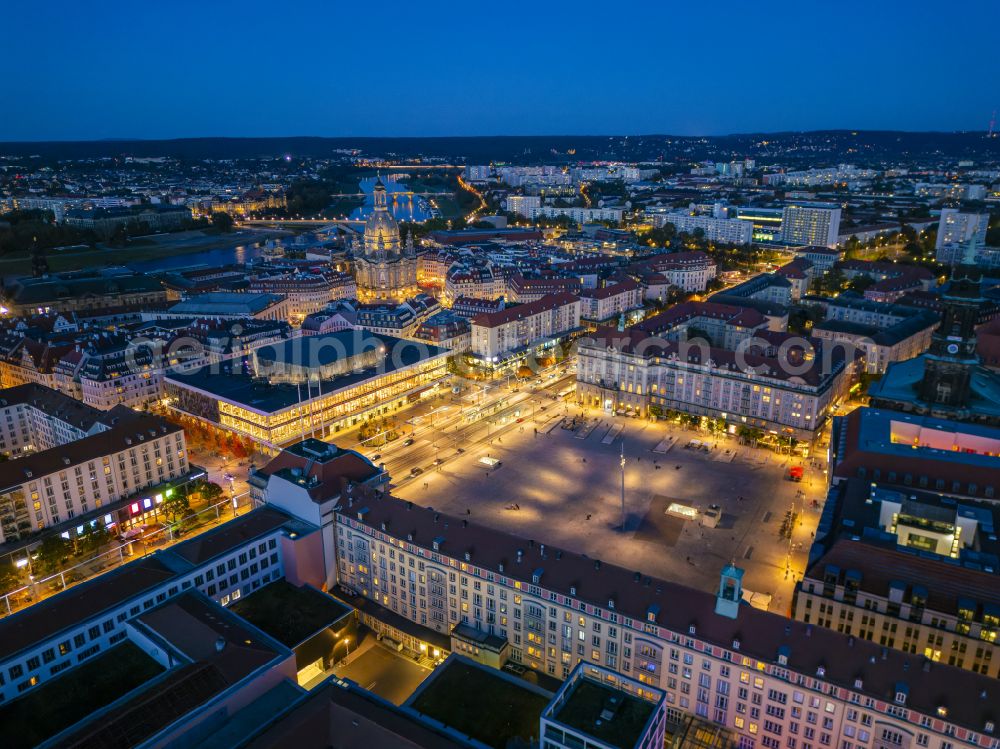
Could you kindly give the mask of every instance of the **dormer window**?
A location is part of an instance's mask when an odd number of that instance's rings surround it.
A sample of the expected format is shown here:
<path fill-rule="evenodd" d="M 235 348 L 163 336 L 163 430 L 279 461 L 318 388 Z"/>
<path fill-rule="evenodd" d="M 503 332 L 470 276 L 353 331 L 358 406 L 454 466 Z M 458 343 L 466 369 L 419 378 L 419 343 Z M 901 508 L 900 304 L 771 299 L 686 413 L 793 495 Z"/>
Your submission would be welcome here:
<path fill-rule="evenodd" d="M 906 693 L 902 691 L 897 691 L 895 695 L 895 702 L 900 705 L 905 705 L 907 697 Z"/>

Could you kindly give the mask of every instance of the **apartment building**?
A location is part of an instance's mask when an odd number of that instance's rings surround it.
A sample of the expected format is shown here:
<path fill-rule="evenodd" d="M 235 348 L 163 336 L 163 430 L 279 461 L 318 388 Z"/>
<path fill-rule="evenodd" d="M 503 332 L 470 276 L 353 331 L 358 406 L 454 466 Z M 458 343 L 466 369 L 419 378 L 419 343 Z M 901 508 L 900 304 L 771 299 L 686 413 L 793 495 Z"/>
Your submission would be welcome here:
<path fill-rule="evenodd" d="M 444 285 L 444 295 L 443 300 L 446 305 L 452 305 L 456 299 L 462 297 L 477 298 L 491 300 L 503 297 L 506 292 L 506 281 L 503 275 L 496 273 L 489 262 L 479 262 L 459 261 L 451 265 L 446 274 Z"/>
<path fill-rule="evenodd" d="M 0 464 L 0 543 L 24 538 L 38 531 L 101 508 L 113 508 L 116 503 L 130 498 L 142 489 L 158 485 L 187 475 L 189 470 L 186 445 L 182 428 L 157 417 L 120 408 L 107 428 L 84 438 Z"/>
<path fill-rule="evenodd" d="M 696 291 L 704 291 L 709 281 L 716 277 L 717 265 L 706 253 L 699 251 L 690 251 L 658 255 L 630 266 L 630 272 L 642 274 L 658 274 L 666 284 L 687 292 Z M 664 302 L 666 297 L 653 291 L 655 283 L 646 282 L 646 299 L 654 298 Z"/>
<path fill-rule="evenodd" d="M 247 513 L 201 535 L 105 573 L 0 620 L 0 699 L 9 701 L 106 652 L 126 638 L 146 647 L 147 652 L 156 652 L 147 632 L 135 631 L 144 616 L 195 591 L 224 607 L 272 581 L 286 578 L 295 584 L 321 583 L 323 575 L 316 561 L 319 539 L 314 526 L 268 506 Z M 243 639 L 234 638 L 246 630 L 230 627 L 225 639 L 228 657 L 243 645 L 242 658 L 255 667 L 263 665 Z M 159 639 L 161 663 L 167 668 L 184 665 L 185 660 L 167 660 L 163 640 Z M 215 633 L 206 650 L 198 650 L 203 655 L 215 651 Z M 285 675 L 295 679 L 294 660 Z M 265 640 L 262 632 L 254 628 L 254 640 Z M 215 620 L 226 614 L 216 609 Z"/>
<path fill-rule="evenodd" d="M 471 322 L 471 354 L 482 362 L 494 365 L 537 346 L 550 345 L 578 331 L 580 324 L 580 301 L 577 296 L 563 292 L 544 296 L 539 300 L 506 308 L 500 311 L 476 315 Z"/>
<path fill-rule="evenodd" d="M 82 439 L 108 429 L 116 415 L 110 415 L 53 389 L 34 384 L 25 384 L 0 390 L 0 452 L 9 457 L 43 451 Z"/>
<path fill-rule="evenodd" d="M 46 314 L 52 312 L 70 312 L 122 307 L 136 309 L 156 306 L 167 300 L 167 293 L 159 281 L 147 275 L 134 273 L 123 268 L 110 268 L 99 270 L 88 270 L 50 274 L 37 278 L 31 277 L 19 278 L 3 288 L 4 305 L 12 316 L 26 316 Z"/>
<path fill-rule="evenodd" d="M 519 272 L 514 272 L 507 281 L 507 290 L 506 297 L 509 302 L 522 303 L 535 302 L 547 296 L 564 293 L 577 294 L 582 290 L 582 284 L 579 278 L 549 275 L 538 277 L 527 277 Z"/>
<path fill-rule="evenodd" d="M 607 221 L 617 224 L 621 222 L 624 214 L 624 209 L 611 207 L 603 208 L 566 207 L 540 206 L 528 218 L 535 218 L 542 217 L 553 218 L 566 217 L 578 224 L 592 223 L 602 221 Z"/>
<path fill-rule="evenodd" d="M 582 290 L 579 295 L 581 306 L 581 319 L 591 323 L 605 322 L 614 320 L 623 313 L 642 308 L 643 291 L 641 286 L 630 278 L 622 281 L 598 288 Z"/>
<path fill-rule="evenodd" d="M 930 346 L 933 334 L 939 323 L 939 317 L 932 312 L 908 308 L 908 314 L 885 326 L 844 319 L 830 319 L 829 310 L 850 310 L 850 307 L 832 304 L 828 309 L 828 319 L 814 325 L 810 333 L 815 338 L 843 344 L 849 347 L 849 351 L 860 351 L 864 353 L 865 371 L 870 374 L 883 374 L 891 362 L 908 360 L 925 352 Z M 893 315 L 874 312 L 871 317 L 892 319 Z M 873 306 L 885 306 L 863 300 Z M 859 308 L 859 316 L 868 317 Z"/>
<path fill-rule="evenodd" d="M 974 251 L 985 245 L 990 214 L 969 213 L 952 208 L 943 208 L 940 213 L 940 217 L 935 247 L 937 261 L 943 263 L 960 262 L 965 251 L 970 248 Z"/>
<path fill-rule="evenodd" d="M 668 223 L 673 225 L 678 232 L 692 233 L 696 230 L 701 230 L 706 240 L 719 243 L 743 245 L 748 244 L 752 241 L 753 225 L 749 220 L 723 218 L 705 214 L 692 214 L 683 212 L 655 213 L 652 218 L 654 227 L 661 228 Z"/>
<path fill-rule="evenodd" d="M 374 494 L 350 500 L 335 513 L 337 570 L 340 587 L 434 633 L 450 634 L 461 624 L 510 643 L 509 660 L 557 678 L 570 679 L 578 663 L 620 672 L 624 678 L 665 693 L 666 718 L 675 722 L 692 715 L 733 730 L 744 749 L 837 747 L 841 749 L 950 749 L 975 746 L 996 748 L 996 707 L 1000 692 L 996 680 L 822 628 L 761 611 L 741 603 L 742 570 L 728 565 L 722 572 L 716 596 L 530 540 L 522 539 L 389 497 Z"/>
<path fill-rule="evenodd" d="M 801 205 L 788 205 L 782 210 L 781 229 L 781 239 L 786 244 L 835 248 L 838 242 L 841 213 L 841 208 L 816 207 Z"/>
<path fill-rule="evenodd" d="M 852 378 L 853 364 L 836 346 L 831 351 L 819 341 L 810 341 L 812 352 L 798 347 L 784 334 L 756 333 L 753 339 L 741 343 L 735 350 L 694 342 L 673 340 L 638 326 L 621 332 L 606 328 L 581 341 L 578 351 L 576 396 L 579 403 L 639 417 L 660 416 L 672 410 L 726 421 L 731 433 L 742 425 L 810 441 L 826 420 L 834 404 L 845 394 Z"/>
<path fill-rule="evenodd" d="M 250 279 L 249 292 L 256 294 L 280 295 L 285 297 L 285 306 L 288 322 L 294 326 L 299 326 L 305 317 L 321 310 L 330 302 L 339 299 L 352 299 L 357 297 L 357 287 L 351 274 L 328 271 L 321 273 L 299 273 L 269 277 L 261 276 Z"/>
<path fill-rule="evenodd" d="M 1000 676 L 1000 599 L 996 572 L 944 563 L 923 555 L 845 537 L 838 540 L 808 568 L 796 592 L 793 605 L 793 618 L 925 657 L 929 660 L 967 669 L 995 678 Z"/>
<path fill-rule="evenodd" d="M 533 218 L 541 207 L 541 197 L 528 195 L 509 195 L 507 198 L 507 211 L 516 214 L 529 218 Z"/>

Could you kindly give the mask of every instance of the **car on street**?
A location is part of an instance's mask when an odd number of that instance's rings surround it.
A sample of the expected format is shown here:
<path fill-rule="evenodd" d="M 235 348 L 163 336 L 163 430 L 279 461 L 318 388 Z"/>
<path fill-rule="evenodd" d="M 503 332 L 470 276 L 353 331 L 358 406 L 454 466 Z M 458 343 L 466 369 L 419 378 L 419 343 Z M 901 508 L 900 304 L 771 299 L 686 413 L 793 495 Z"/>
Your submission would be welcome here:
<path fill-rule="evenodd" d="M 371 462 L 375 462 L 381 459 L 383 455 L 379 454 L 376 454 L 371 457 Z"/>
<path fill-rule="evenodd" d="M 409 446 L 413 445 L 415 440 L 412 438 L 408 438 L 402 443 L 404 447 L 405 446 Z"/>
<path fill-rule="evenodd" d="M 417 476 L 423 473 L 423 469 L 415 466 L 415 467 L 411 468 L 410 475 L 413 476 Z"/>

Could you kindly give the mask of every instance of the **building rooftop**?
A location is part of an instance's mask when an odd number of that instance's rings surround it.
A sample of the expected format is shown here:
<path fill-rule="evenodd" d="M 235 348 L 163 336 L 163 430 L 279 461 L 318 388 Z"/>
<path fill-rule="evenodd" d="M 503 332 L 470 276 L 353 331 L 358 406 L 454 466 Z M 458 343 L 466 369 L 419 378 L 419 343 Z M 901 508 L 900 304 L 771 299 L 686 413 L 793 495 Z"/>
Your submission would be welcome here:
<path fill-rule="evenodd" d="M 243 597 L 231 605 L 229 610 L 248 621 L 286 646 L 293 648 L 321 630 L 331 627 L 353 613 L 352 609 L 329 595 L 309 586 L 297 587 L 283 579 L 269 584 L 248 596 Z"/>
<path fill-rule="evenodd" d="M 360 354 L 375 351 L 388 371 L 410 365 L 427 358 L 446 353 L 446 350 L 426 344 L 374 333 L 361 329 L 348 329 L 320 335 L 296 337 L 280 343 L 261 346 L 254 351 L 256 360 L 263 366 L 279 364 L 313 368 L 330 365 L 339 362 L 347 362 Z"/>
<path fill-rule="evenodd" d="M 265 506 L 242 515 L 170 548 L 164 554 L 174 555 L 193 565 L 199 565 L 246 544 L 248 540 L 269 534 L 280 528 L 284 528 L 288 534 L 304 535 L 314 530 L 313 526 L 292 517 L 270 506 Z"/>
<path fill-rule="evenodd" d="M 472 318 L 472 325 L 491 328 L 506 324 L 538 314 L 557 309 L 578 301 L 578 297 L 567 292 L 558 292 L 560 293 L 549 294 L 535 301 L 516 305 L 493 312 L 481 313 Z"/>
<path fill-rule="evenodd" d="M 263 488 L 272 474 L 306 487 L 314 501 L 322 502 L 340 495 L 346 483 L 362 483 L 380 475 L 383 471 L 366 457 L 355 451 L 342 449 L 333 444 L 314 439 L 308 439 L 288 447 L 261 469 L 254 471 L 251 475 L 252 483 Z"/>
<path fill-rule="evenodd" d="M 975 496 L 986 496 L 987 487 L 1000 488 L 1000 428 L 875 408 L 858 408 L 845 417 L 837 417 L 835 429 L 836 435 L 831 472 L 834 476 L 842 478 L 860 477 L 889 483 L 934 489 L 936 479 L 945 480 L 944 490 L 957 494 L 971 493 Z M 960 485 L 957 489 L 952 485 L 956 480 Z M 921 477 L 926 477 L 926 483 L 921 484 Z M 970 492 L 970 485 L 977 488 Z"/>
<path fill-rule="evenodd" d="M 280 295 L 264 293 L 208 292 L 179 302 L 169 309 L 170 314 L 189 315 L 193 317 L 223 315 L 255 315 L 280 302 L 284 297 Z"/>
<path fill-rule="evenodd" d="M 932 406 L 920 400 L 917 394 L 924 377 L 926 358 L 927 354 L 907 360 L 890 363 L 884 375 L 870 386 L 868 392 L 870 399 L 881 403 L 909 405 L 928 410 Z M 940 412 L 951 411 L 958 417 L 970 413 L 995 423 L 1000 423 L 1000 375 L 982 366 L 975 366 L 971 373 L 968 404 L 961 408 L 954 408 L 934 403 L 933 409 Z"/>
<path fill-rule="evenodd" d="M 29 693 L 0 707 L 0 724 L 5 728 L 4 745 L 7 749 L 28 749 L 43 742 L 146 684 L 164 670 L 160 665 L 132 643 L 125 641 L 48 681 Z"/>
<path fill-rule="evenodd" d="M 56 595 L 45 599 L 0 620 L 0 658 L 6 658 L 47 638 L 120 605 L 125 601 L 158 587 L 172 578 L 176 573 L 156 555 L 137 560 L 67 589 Z"/>
<path fill-rule="evenodd" d="M 312 526 L 271 507 L 264 507 L 247 513 L 211 530 L 163 550 L 111 570 L 0 619 L 0 659 L 9 657 L 22 650 L 101 614 L 155 589 L 190 569 L 192 565 L 203 563 L 243 545 L 248 541 L 281 527 L 289 532 L 303 535 L 316 529 Z"/>
<path fill-rule="evenodd" d="M 31 479 L 37 479 L 82 463 L 118 453 L 170 434 L 183 433 L 183 428 L 154 415 L 129 412 L 132 416 L 104 431 L 46 450 L 28 455 L 19 459 L 0 463 L 0 492 L 18 486 Z"/>
<path fill-rule="evenodd" d="M 976 610 L 982 609 L 1000 612 L 1000 585 L 997 578 L 1000 568 L 991 572 L 928 556 L 898 547 L 891 548 L 870 540 L 839 536 L 822 556 L 812 563 L 806 573 L 806 577 L 822 580 L 827 571 L 833 569 L 843 572 L 853 571 L 860 590 L 888 599 L 890 590 L 901 588 L 907 593 L 918 587 L 926 592 L 927 609 L 957 616 L 961 604 L 972 602 Z"/>
<path fill-rule="evenodd" d="M 86 432 L 99 423 L 108 423 L 108 412 L 97 409 L 59 391 L 36 383 L 27 383 L 0 390 L 0 407 L 19 405 L 31 406 L 42 411 L 47 415 L 58 419 Z"/>
<path fill-rule="evenodd" d="M 518 739 L 525 743 L 539 740 L 540 717 L 551 696 L 545 691 L 509 674 L 473 662 L 460 656 L 453 654 L 425 680 L 404 706 L 443 724 L 464 735 L 497 749 L 506 749 L 508 742 Z"/>
<path fill-rule="evenodd" d="M 395 706 L 352 682 L 333 678 L 304 695 L 291 707 L 275 715 L 267 727 L 239 745 L 251 749 L 272 749 L 276 747 L 295 747 L 299 749 L 328 749 L 332 747 L 418 747 L 422 749 L 457 749 L 468 747 L 468 743 L 448 734 L 442 729 L 402 708 Z M 228 744 L 218 744 L 219 749 L 237 745 L 235 741 Z"/>
<path fill-rule="evenodd" d="M 552 715 L 554 719 L 579 732 L 621 749 L 633 749 L 646 731 L 648 722 L 655 709 L 655 704 L 613 688 L 582 675 L 573 682 Z"/>

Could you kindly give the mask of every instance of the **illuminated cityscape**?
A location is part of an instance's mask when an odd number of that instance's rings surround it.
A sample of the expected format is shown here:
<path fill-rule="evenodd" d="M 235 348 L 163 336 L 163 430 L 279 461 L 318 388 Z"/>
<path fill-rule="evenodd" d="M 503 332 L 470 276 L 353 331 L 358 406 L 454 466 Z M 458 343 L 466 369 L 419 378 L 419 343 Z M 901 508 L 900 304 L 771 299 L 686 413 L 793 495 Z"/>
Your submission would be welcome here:
<path fill-rule="evenodd" d="M 861 7 L 640 4 L 610 7 L 366 6 L 307 2 L 280 7 L 111 7 L 18 5 L 1 14 L 10 70 L 0 133 L 0 747 L 371 749 L 1000 749 L 1000 140 L 996 132 L 996 6 L 962 1 L 951 50 L 928 52 L 945 9 L 897 2 Z"/>

